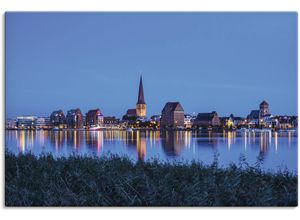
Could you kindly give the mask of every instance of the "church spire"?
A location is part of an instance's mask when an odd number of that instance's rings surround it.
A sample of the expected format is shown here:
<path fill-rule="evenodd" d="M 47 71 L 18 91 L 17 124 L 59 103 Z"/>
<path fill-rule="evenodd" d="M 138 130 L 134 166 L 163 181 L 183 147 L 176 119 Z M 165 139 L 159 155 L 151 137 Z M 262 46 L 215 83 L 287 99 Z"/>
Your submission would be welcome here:
<path fill-rule="evenodd" d="M 143 85 L 142 80 L 142 76 L 140 76 L 140 82 L 139 86 L 138 99 L 137 104 L 146 104 L 144 98 Z"/>

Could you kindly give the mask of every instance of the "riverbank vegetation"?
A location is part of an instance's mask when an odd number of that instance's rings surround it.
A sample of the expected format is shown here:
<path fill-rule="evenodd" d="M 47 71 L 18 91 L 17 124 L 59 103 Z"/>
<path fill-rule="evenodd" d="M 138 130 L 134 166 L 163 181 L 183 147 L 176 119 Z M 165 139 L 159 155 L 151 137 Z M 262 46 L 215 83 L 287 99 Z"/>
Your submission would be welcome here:
<path fill-rule="evenodd" d="M 284 171 L 276 173 L 265 173 L 258 166 L 250 167 L 242 160 L 240 166 L 232 165 L 227 168 L 218 167 L 217 159 L 210 167 L 196 162 L 186 164 L 182 163 L 176 164 L 161 163 L 157 161 L 147 162 L 139 161 L 135 163 L 128 158 L 113 156 L 98 158 L 72 156 L 67 158 L 54 158 L 50 155 L 43 155 L 39 157 L 30 154 L 18 156 L 5 152 L 5 206 L 297 206 L 297 189 L 298 179 L 297 175 Z"/>

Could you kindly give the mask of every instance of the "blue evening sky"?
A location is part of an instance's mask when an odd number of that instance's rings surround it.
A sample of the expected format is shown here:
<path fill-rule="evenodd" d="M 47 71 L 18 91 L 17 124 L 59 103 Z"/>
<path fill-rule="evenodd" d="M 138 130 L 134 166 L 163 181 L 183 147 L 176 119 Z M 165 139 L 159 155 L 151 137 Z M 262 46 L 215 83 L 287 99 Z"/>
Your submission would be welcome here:
<path fill-rule="evenodd" d="M 291 13 L 6 13 L 6 117 L 14 117 L 21 115 L 49 116 L 53 110 L 62 109 L 65 113 L 68 109 L 79 107 L 84 114 L 91 108 L 100 108 L 104 115 L 122 116 L 128 108 L 134 108 L 136 104 L 140 73 L 143 77 L 145 100 L 147 104 L 147 115 L 159 114 L 167 101 L 180 101 L 186 113 L 209 112 L 215 110 L 222 116 L 227 116 L 231 113 L 237 116 L 247 116 L 252 109 L 257 109 L 261 100 L 268 100 L 272 114 L 297 114 L 297 13 Z"/>

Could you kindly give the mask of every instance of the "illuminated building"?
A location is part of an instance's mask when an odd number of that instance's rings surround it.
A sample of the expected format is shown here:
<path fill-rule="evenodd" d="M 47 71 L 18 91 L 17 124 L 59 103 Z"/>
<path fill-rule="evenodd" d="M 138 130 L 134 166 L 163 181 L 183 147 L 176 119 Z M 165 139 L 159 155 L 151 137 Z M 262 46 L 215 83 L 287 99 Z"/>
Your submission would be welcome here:
<path fill-rule="evenodd" d="M 144 98 L 143 85 L 142 81 L 142 77 L 141 75 L 140 80 L 138 96 L 138 100 L 136 106 L 136 113 L 138 117 L 146 117 L 146 104 Z"/>
<path fill-rule="evenodd" d="M 38 117 L 36 121 L 36 128 L 39 129 L 48 129 L 52 128 L 52 124 L 50 118 L 51 117 Z"/>
<path fill-rule="evenodd" d="M 271 116 L 269 112 L 269 105 L 266 101 L 262 101 L 259 106 L 259 110 L 252 110 L 248 116 L 247 115 L 248 124 L 256 127 L 257 126 L 263 126 L 265 125 L 264 118 L 266 116 Z"/>
<path fill-rule="evenodd" d="M 35 129 L 36 125 L 36 123 L 37 117 L 35 116 L 21 116 L 17 117 L 17 119 L 16 124 L 19 129 Z"/>
<path fill-rule="evenodd" d="M 16 129 L 16 120 L 14 119 L 6 119 L 5 122 L 5 129 Z"/>
<path fill-rule="evenodd" d="M 106 116 L 108 117 L 104 117 L 104 125 L 108 127 L 117 125 L 118 123 L 118 119 L 117 121 L 116 117 L 112 116 L 114 117 L 110 116 Z"/>
<path fill-rule="evenodd" d="M 62 110 L 55 110 L 57 111 L 53 111 L 50 116 L 50 120 L 53 126 L 61 128 L 64 128 L 66 123 L 66 118 Z"/>
<path fill-rule="evenodd" d="M 180 103 L 178 102 L 167 102 L 162 111 L 161 120 L 161 127 L 165 127 L 174 128 L 183 127 L 184 125 L 184 110 Z"/>
<path fill-rule="evenodd" d="M 67 124 L 68 129 L 69 128 L 78 129 L 83 128 L 83 116 L 79 108 L 75 109 L 72 109 L 67 112 L 66 120 Z"/>
<path fill-rule="evenodd" d="M 269 114 L 269 104 L 265 101 L 264 101 L 259 105 L 260 111 L 260 116 L 262 117 Z"/>
<path fill-rule="evenodd" d="M 193 117 L 189 114 L 185 114 L 184 117 L 184 127 L 187 128 L 191 128 L 193 124 Z"/>
<path fill-rule="evenodd" d="M 100 109 L 96 109 L 92 110 L 89 110 L 87 114 L 86 112 L 86 126 L 88 127 L 103 126 L 104 124 L 104 118 L 102 112 L 101 113 Z"/>
<path fill-rule="evenodd" d="M 260 115 L 260 114 L 259 110 L 252 110 L 248 116 L 247 117 L 247 118 L 249 125 L 259 125 Z"/>

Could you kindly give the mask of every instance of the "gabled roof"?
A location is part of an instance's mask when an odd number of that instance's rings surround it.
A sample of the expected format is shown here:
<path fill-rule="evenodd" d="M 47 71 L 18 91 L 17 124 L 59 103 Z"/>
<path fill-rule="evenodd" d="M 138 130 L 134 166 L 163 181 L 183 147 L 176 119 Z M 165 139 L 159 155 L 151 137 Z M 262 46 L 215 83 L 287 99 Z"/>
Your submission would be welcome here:
<path fill-rule="evenodd" d="M 252 110 L 248 116 L 247 118 L 254 119 L 258 119 L 260 114 L 260 111 L 258 110 Z"/>
<path fill-rule="evenodd" d="M 242 117 L 234 117 L 234 120 L 244 120 L 244 118 Z"/>
<path fill-rule="evenodd" d="M 90 115 L 88 116 L 94 115 L 99 113 L 99 115 L 103 115 L 100 109 L 98 108 L 96 109 L 89 110 L 87 114 L 85 115 Z"/>
<path fill-rule="evenodd" d="M 260 105 L 269 105 L 265 100 L 261 102 Z"/>
<path fill-rule="evenodd" d="M 163 112 L 167 112 L 180 111 L 184 111 L 184 110 L 179 102 L 167 102 L 162 111 Z"/>
<path fill-rule="evenodd" d="M 128 109 L 126 115 L 136 115 L 136 109 Z"/>
<path fill-rule="evenodd" d="M 210 113 L 198 113 L 196 120 L 196 121 L 200 120 L 198 121 L 209 121 L 213 119 L 213 118 L 217 113 L 214 111 Z"/>

